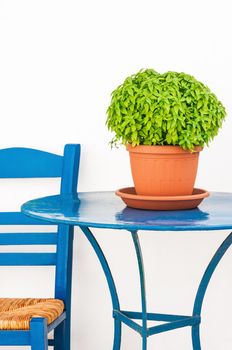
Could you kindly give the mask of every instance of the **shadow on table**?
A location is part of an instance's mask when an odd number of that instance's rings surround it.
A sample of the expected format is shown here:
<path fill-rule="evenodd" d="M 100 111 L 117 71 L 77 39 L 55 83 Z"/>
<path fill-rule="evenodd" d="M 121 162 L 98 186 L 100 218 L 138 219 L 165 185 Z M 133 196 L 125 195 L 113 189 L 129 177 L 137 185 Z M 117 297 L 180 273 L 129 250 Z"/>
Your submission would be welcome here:
<path fill-rule="evenodd" d="M 136 224 L 159 225 L 166 225 L 170 226 L 175 225 L 181 226 L 190 225 L 194 226 L 200 222 L 202 226 L 204 221 L 207 222 L 209 218 L 209 214 L 203 211 L 198 208 L 188 210 L 168 211 L 155 211 L 135 209 L 127 207 L 125 207 L 122 211 L 118 212 L 115 217 L 117 221 L 122 222 L 128 222 Z"/>

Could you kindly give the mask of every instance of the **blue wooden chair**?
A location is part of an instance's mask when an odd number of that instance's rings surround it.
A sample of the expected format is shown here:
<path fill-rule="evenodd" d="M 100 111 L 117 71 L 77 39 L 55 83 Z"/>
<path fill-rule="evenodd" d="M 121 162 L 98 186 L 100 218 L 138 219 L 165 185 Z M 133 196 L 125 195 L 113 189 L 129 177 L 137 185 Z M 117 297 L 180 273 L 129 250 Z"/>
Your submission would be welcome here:
<path fill-rule="evenodd" d="M 55 350 L 70 350 L 70 318 L 71 296 L 72 253 L 73 227 L 65 225 L 58 225 L 57 232 L 51 233 L 46 232 L 38 233 L 0 233 L 0 245 L 56 245 L 56 253 L 18 253 L 0 253 L 0 266 L 35 266 L 54 265 L 56 269 L 55 278 L 55 288 L 54 299 L 13 299 L 8 298 L 0 299 L 0 345 L 30 345 L 32 350 L 47 350 L 48 346 L 53 346 Z M 27 148 L 12 148 L 0 150 L 0 178 L 44 178 L 61 177 L 61 193 L 75 193 L 77 187 L 80 153 L 80 145 L 66 145 L 62 156 Z M 19 212 L 0 212 L 0 225 L 48 225 L 50 224 L 26 216 Z M 54 339 L 48 340 L 48 334 L 54 329 Z"/>

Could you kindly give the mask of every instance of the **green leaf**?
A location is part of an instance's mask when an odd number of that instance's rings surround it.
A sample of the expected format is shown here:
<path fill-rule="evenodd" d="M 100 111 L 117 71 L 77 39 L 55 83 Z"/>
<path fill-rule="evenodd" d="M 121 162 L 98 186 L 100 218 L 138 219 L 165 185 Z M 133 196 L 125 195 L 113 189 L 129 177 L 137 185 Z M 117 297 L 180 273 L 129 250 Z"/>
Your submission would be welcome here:
<path fill-rule="evenodd" d="M 201 100 L 200 99 L 197 103 L 197 109 L 200 109 L 203 105 L 203 101 Z"/>
<path fill-rule="evenodd" d="M 136 126 L 134 125 L 133 124 L 131 128 L 132 132 L 136 131 Z"/>
<path fill-rule="evenodd" d="M 150 130 L 151 126 L 152 126 L 151 121 L 148 121 L 147 126 L 147 130 Z"/>
<path fill-rule="evenodd" d="M 131 137 L 132 141 L 135 141 L 136 140 L 138 135 L 137 131 L 133 132 Z"/>

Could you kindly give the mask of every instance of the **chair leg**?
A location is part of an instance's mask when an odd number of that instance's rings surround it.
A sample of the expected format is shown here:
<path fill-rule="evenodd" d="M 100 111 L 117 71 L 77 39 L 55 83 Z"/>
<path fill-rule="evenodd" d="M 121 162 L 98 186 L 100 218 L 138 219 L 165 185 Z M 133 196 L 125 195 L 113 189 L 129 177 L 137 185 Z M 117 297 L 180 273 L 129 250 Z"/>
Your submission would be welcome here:
<path fill-rule="evenodd" d="M 31 349 L 34 350 L 48 350 L 48 346 L 47 329 L 47 319 L 43 318 L 33 318 L 30 323 L 31 343 Z"/>
<path fill-rule="evenodd" d="M 66 319 L 57 327 L 56 328 L 54 332 L 54 350 L 70 350 L 70 329 L 68 325 L 68 320 Z"/>
<path fill-rule="evenodd" d="M 64 324 L 65 333 L 64 336 L 64 350 L 70 350 L 71 348 L 71 320 L 70 316 L 67 315 L 67 317 L 65 321 L 63 322 Z"/>

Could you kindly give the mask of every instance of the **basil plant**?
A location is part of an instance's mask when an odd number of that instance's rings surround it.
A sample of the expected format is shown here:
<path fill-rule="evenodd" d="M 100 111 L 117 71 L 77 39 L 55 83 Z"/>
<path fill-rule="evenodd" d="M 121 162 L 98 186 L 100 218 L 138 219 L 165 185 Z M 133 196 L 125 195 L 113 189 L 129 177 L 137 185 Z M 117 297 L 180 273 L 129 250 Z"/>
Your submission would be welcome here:
<path fill-rule="evenodd" d="M 168 72 L 161 74 L 152 69 L 146 69 L 126 78 L 123 84 L 117 87 L 112 93 L 112 99 L 107 111 L 107 128 L 115 134 L 111 144 L 118 144 L 119 141 L 124 144 L 141 145 L 176 145 L 188 150 L 194 150 L 195 146 L 203 146 L 216 136 L 226 115 L 225 107 L 222 104 L 206 85 L 198 81 L 192 76 L 184 73 L 172 72 Z"/>

